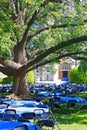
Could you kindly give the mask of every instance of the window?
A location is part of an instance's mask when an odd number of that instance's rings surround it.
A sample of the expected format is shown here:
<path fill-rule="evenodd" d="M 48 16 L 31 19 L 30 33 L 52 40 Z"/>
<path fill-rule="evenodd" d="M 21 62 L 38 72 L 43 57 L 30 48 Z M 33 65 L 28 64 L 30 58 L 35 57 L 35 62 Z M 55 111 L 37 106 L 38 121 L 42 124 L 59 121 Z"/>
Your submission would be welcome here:
<path fill-rule="evenodd" d="M 70 64 L 66 63 L 64 63 L 60 65 L 59 69 L 63 71 L 69 71 L 71 68 Z"/>

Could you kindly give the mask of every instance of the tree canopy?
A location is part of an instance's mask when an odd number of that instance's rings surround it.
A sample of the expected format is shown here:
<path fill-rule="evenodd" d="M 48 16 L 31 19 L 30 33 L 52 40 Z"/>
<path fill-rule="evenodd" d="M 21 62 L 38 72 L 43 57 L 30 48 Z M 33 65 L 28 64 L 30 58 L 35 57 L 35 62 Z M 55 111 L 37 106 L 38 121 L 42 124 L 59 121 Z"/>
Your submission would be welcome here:
<path fill-rule="evenodd" d="M 12 75 L 14 78 L 14 87 L 13 91 L 20 96 L 23 92 L 20 86 L 26 86 L 24 83 L 27 72 L 45 64 L 53 62 L 57 62 L 61 59 L 65 57 L 71 57 L 75 59 L 87 60 L 87 1 L 77 0 L 27 0 L 0 0 L 0 62 L 1 66 L 0 67 L 0 71 L 7 75 Z M 24 81 L 21 85 L 20 81 Z"/>

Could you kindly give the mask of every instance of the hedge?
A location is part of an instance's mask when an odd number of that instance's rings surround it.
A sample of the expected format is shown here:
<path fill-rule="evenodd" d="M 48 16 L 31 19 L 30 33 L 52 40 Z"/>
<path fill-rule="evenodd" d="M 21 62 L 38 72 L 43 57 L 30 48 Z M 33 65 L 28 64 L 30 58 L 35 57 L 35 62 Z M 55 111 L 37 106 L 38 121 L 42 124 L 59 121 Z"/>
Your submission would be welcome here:
<path fill-rule="evenodd" d="M 28 74 L 28 83 L 30 84 L 34 83 L 34 72 L 33 71 L 29 71 Z"/>
<path fill-rule="evenodd" d="M 87 75 L 85 75 L 82 71 L 81 73 L 78 69 L 78 67 L 74 67 L 70 72 L 69 75 L 70 82 L 81 83 L 85 83 L 86 85 L 87 81 Z"/>

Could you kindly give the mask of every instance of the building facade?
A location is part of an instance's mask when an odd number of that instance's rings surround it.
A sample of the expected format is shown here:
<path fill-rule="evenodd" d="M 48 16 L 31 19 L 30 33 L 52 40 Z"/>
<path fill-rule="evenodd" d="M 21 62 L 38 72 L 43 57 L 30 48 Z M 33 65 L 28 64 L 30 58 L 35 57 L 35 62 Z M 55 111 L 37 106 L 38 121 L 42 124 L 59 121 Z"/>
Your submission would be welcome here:
<path fill-rule="evenodd" d="M 52 82 L 56 83 L 60 80 L 61 81 L 69 81 L 69 73 L 72 68 L 77 65 L 75 60 L 71 59 L 72 58 L 69 58 L 61 60 L 60 64 L 55 64 L 54 66 L 50 65 L 47 65 L 44 67 L 39 68 L 39 71 L 36 70 L 34 71 L 35 75 L 35 82 Z M 53 70 L 55 71 L 52 71 Z"/>

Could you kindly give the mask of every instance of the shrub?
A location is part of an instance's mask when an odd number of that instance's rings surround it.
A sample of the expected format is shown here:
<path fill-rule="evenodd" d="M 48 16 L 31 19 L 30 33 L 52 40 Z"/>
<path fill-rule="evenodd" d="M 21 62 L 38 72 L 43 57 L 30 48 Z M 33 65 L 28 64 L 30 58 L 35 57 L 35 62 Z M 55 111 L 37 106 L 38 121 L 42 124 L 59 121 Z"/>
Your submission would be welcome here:
<path fill-rule="evenodd" d="M 13 76 L 9 76 L 5 78 L 3 78 L 3 83 L 9 83 L 13 82 Z"/>
<path fill-rule="evenodd" d="M 82 73 L 78 71 L 78 67 L 75 67 L 70 71 L 69 76 L 70 82 L 80 83 L 84 83 L 83 74 Z"/>
<path fill-rule="evenodd" d="M 34 75 L 33 71 L 29 71 L 28 74 L 28 83 L 30 84 L 34 83 Z"/>
<path fill-rule="evenodd" d="M 3 81 L 3 78 L 0 78 L 0 83 L 4 82 Z"/>

